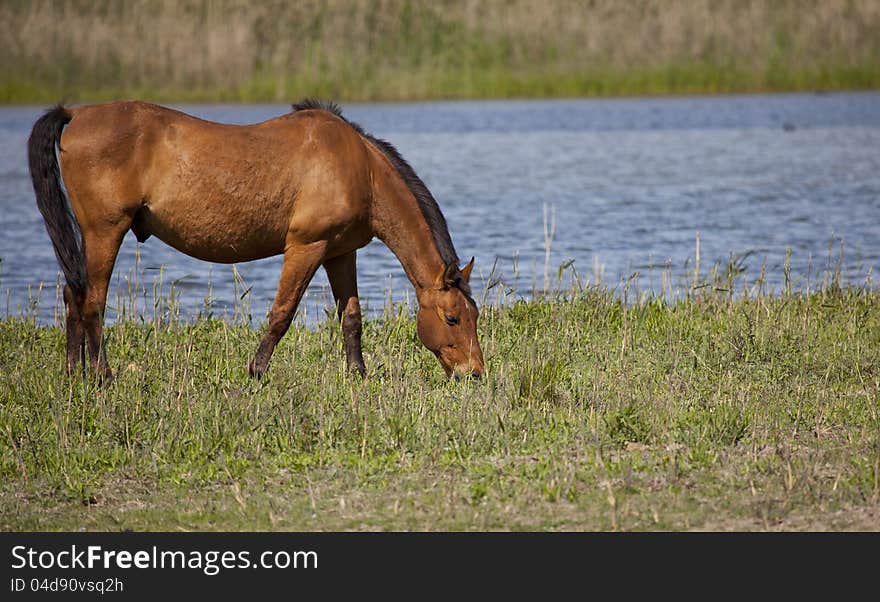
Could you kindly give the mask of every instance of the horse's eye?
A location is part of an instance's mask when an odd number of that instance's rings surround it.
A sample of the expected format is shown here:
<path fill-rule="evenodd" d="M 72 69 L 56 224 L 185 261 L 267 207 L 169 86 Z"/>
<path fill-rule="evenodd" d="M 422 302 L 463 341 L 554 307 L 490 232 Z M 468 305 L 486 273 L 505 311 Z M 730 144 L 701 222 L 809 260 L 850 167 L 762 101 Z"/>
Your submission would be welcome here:
<path fill-rule="evenodd" d="M 459 319 L 458 318 L 453 316 L 445 315 L 445 319 L 448 325 L 453 326 L 458 324 L 459 323 Z"/>

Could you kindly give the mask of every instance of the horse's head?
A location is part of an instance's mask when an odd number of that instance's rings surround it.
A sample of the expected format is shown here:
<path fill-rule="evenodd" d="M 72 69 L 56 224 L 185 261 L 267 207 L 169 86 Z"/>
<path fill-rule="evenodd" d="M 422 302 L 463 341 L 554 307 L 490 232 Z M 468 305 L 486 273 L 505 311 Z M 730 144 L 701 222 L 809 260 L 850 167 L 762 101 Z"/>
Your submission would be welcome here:
<path fill-rule="evenodd" d="M 454 264 L 447 265 L 436 277 L 432 286 L 418 291 L 419 310 L 417 320 L 418 335 L 423 344 L 437 356 L 448 376 L 471 376 L 479 378 L 483 371 L 483 357 L 477 337 L 478 308 L 470 295 L 469 280 L 474 261 L 473 257 L 468 264 L 460 269 Z"/>

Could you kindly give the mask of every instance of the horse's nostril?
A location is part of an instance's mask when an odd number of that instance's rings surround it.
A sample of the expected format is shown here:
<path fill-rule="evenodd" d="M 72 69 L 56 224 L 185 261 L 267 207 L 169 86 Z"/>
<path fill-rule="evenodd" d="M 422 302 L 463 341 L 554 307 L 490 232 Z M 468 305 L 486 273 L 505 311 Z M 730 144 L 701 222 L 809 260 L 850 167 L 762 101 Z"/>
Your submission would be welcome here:
<path fill-rule="evenodd" d="M 454 370 L 449 376 L 454 380 L 470 379 L 477 380 L 481 379 L 482 375 L 482 370 Z"/>

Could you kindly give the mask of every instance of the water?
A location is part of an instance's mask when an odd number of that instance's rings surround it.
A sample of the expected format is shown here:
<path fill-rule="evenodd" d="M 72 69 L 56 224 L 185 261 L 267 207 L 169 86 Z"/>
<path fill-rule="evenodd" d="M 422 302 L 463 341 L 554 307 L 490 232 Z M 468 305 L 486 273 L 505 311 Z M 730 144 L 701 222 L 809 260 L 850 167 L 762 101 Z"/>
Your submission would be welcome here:
<path fill-rule="evenodd" d="M 440 202 L 461 258 L 477 257 L 473 286 L 481 299 L 494 262 L 501 284 L 487 292 L 488 301 L 525 296 L 543 287 L 545 259 L 544 223 L 555 215 L 555 230 L 548 263 L 552 285 L 561 264 L 568 264 L 585 279 L 616 285 L 638 273 L 639 288 L 659 290 L 666 267 L 681 287 L 692 276 L 698 232 L 703 275 L 716 263 L 726 264 L 733 254 L 742 257 L 739 285 L 755 281 L 766 261 L 765 290 L 779 290 L 783 284 L 783 262 L 790 247 L 792 277 L 802 286 L 837 259 L 843 244 L 843 272 L 849 283 L 863 284 L 880 259 L 880 92 L 689 98 L 520 101 L 345 105 L 345 115 L 375 135 L 392 141 L 414 167 Z M 0 109 L 0 315 L 34 312 L 45 323 L 56 319 L 57 264 L 35 204 L 27 170 L 25 141 L 42 107 L 13 107 Z M 242 286 L 233 285 L 233 266 L 204 263 L 183 255 L 154 238 L 139 246 L 129 233 L 119 254 L 107 316 L 112 320 L 132 283 L 138 284 L 138 312 L 153 317 L 153 292 L 160 267 L 165 293 L 174 282 L 181 316 L 187 319 L 205 312 L 232 317 L 241 292 L 255 320 L 263 319 L 270 306 L 280 269 L 280 257 L 236 265 Z M 388 302 L 406 302 L 414 297 L 396 258 L 377 240 L 358 253 L 359 288 L 368 312 L 374 314 Z M 177 107 L 209 120 L 250 124 L 287 111 L 286 105 L 201 105 Z M 322 318 L 332 302 L 325 274 L 319 271 L 305 298 L 298 319 L 309 322 Z M 30 309 L 40 282 L 45 286 L 38 310 Z"/>

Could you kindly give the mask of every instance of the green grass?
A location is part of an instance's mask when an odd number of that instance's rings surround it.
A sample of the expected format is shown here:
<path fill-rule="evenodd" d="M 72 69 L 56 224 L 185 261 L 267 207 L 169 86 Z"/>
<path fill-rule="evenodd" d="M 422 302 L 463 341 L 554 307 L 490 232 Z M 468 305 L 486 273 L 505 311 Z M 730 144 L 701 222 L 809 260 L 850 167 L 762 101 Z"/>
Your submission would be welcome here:
<path fill-rule="evenodd" d="M 488 373 L 480 383 L 446 381 L 434 357 L 417 343 L 412 317 L 404 311 L 366 322 L 365 353 L 370 376 L 365 382 L 345 374 L 339 328 L 334 322 L 292 328 L 278 348 L 266 379 L 253 383 L 244 370 L 260 334 L 255 329 L 206 318 L 187 324 L 124 320 L 107 329 L 109 356 L 118 378 L 103 389 L 88 379 L 63 377 L 63 331 L 57 327 L 39 327 L 27 318 L 6 318 L 0 328 L 0 530 L 349 530 L 487 530 L 880 529 L 880 294 L 869 289 L 828 286 L 818 292 L 736 297 L 706 288 L 674 303 L 646 295 L 627 305 L 605 288 L 589 288 L 542 300 L 484 309 L 479 327 Z"/>
<path fill-rule="evenodd" d="M 111 85 L 92 87 L 69 84 L 61 86 L 14 79 L 0 80 L 0 103 L 51 103 L 63 99 L 87 100 L 93 102 L 130 98 L 146 98 L 160 102 L 259 102 L 299 98 L 306 94 L 316 97 L 361 101 L 583 97 L 786 92 L 810 91 L 869 90 L 880 88 L 880 63 L 861 65 L 831 64 L 814 68 L 789 69 L 771 66 L 764 69 L 724 68 L 707 63 L 684 62 L 653 68 L 620 69 L 595 67 L 582 71 L 509 70 L 497 69 L 472 70 L 449 66 L 429 73 L 397 72 L 376 75 L 367 70 L 345 75 L 329 73 L 288 77 L 279 89 L 276 76 L 259 75 L 234 86 L 209 86 L 189 87 L 164 84 L 139 86 Z"/>

